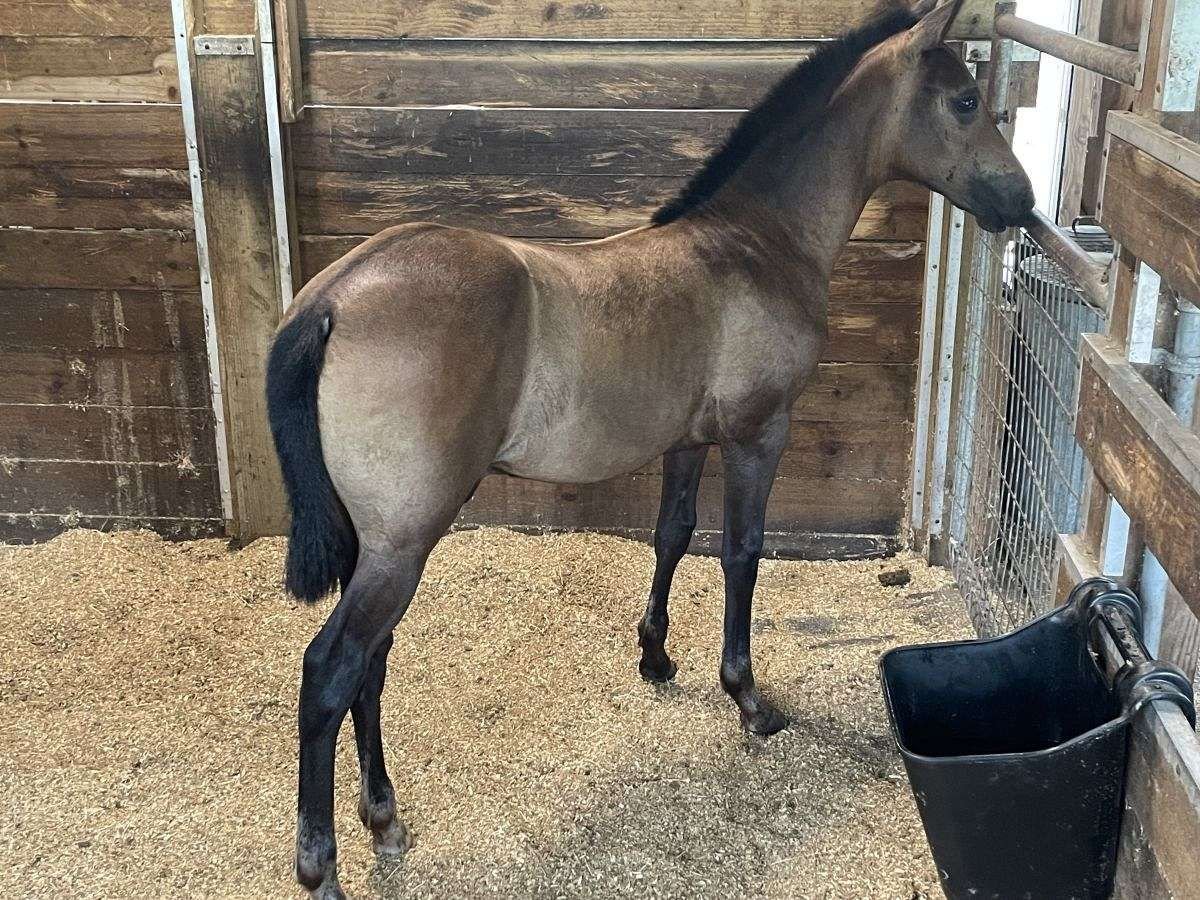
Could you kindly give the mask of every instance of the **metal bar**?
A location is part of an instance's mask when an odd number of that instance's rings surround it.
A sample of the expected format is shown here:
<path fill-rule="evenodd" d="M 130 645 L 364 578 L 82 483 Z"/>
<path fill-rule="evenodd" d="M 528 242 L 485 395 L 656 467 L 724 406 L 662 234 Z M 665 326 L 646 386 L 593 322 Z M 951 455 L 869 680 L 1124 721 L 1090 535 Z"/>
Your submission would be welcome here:
<path fill-rule="evenodd" d="M 197 141 L 195 108 L 188 41 L 189 20 L 186 0 L 171 0 L 179 89 L 192 204 L 208 362 L 211 401 L 214 415 L 214 425 L 219 487 L 224 518 L 228 524 L 233 518 L 230 465 L 214 299 L 210 272 L 203 188 Z"/>
<path fill-rule="evenodd" d="M 283 137 L 280 117 L 280 99 L 275 56 L 276 46 L 269 0 L 256 0 L 256 11 L 262 55 L 261 61 L 272 186 L 272 216 L 275 229 L 275 238 L 281 311 L 286 311 L 293 300 L 293 281 L 286 181 L 284 169 Z"/>
<path fill-rule="evenodd" d="M 1109 309 L 1108 273 L 1106 268 L 1093 260 L 1080 246 L 1068 237 L 1041 211 L 1035 209 L 1025 225 L 1027 231 L 1057 264 L 1070 274 L 1081 289 L 1081 297 L 1092 307 L 1107 316 Z"/>
<path fill-rule="evenodd" d="M 926 265 L 921 327 L 916 413 L 915 418 L 910 517 L 911 528 L 915 532 L 923 531 L 925 523 L 925 499 L 929 433 L 940 284 L 944 214 L 949 202 L 939 194 L 931 193 L 926 248 Z"/>
<path fill-rule="evenodd" d="M 937 412 L 932 465 L 929 532 L 931 536 L 941 536 L 943 529 L 947 462 L 951 424 L 951 405 L 953 384 L 959 286 L 962 260 L 965 212 L 952 206 L 946 268 L 946 289 L 944 294 L 937 395 Z"/>
<path fill-rule="evenodd" d="M 995 32 L 998 36 L 1007 37 L 1120 83 L 1135 86 L 1138 82 L 1142 64 L 1139 52 L 1116 47 L 1044 26 L 1019 17 L 1009 11 L 995 17 Z"/>
<path fill-rule="evenodd" d="M 1007 142 L 1012 143 L 1015 117 L 1009 107 L 1009 100 L 1012 62 L 1014 54 L 1014 44 L 1012 40 L 1003 38 L 998 35 L 992 40 L 990 51 L 989 75 L 987 91 L 987 103 L 999 129 Z M 996 17 L 1012 13 L 1016 7 L 1015 2 L 1003 2 L 996 5 Z"/>

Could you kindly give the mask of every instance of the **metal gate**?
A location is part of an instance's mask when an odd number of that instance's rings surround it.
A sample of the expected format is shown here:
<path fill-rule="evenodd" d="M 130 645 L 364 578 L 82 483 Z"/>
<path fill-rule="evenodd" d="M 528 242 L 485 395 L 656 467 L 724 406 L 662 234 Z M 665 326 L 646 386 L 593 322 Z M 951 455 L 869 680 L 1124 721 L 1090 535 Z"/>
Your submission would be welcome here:
<path fill-rule="evenodd" d="M 1085 460 L 1073 434 L 1080 334 L 1105 331 L 1104 315 L 1087 303 L 1068 275 L 1025 230 L 1000 235 L 979 232 L 963 265 L 969 265 L 967 298 L 962 313 L 962 376 L 950 469 L 952 487 L 949 494 L 949 556 L 978 634 L 985 637 L 1003 633 L 1050 607 L 1053 601 L 1056 534 L 1077 531 Z"/>

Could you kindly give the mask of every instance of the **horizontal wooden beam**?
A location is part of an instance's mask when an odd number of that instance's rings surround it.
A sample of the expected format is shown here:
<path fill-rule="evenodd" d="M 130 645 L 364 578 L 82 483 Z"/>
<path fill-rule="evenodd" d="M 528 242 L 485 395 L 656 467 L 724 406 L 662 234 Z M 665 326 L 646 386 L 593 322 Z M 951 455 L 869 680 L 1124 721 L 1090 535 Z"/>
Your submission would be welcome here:
<path fill-rule="evenodd" d="M 1107 118 L 1107 131 L 1153 158 L 1195 181 L 1200 181 L 1200 145 L 1193 141 L 1137 113 L 1112 111 Z"/>
<path fill-rule="evenodd" d="M 180 111 L 177 106 L 135 103 L 109 104 L 73 103 L 0 104 L 0 167 L 52 165 L 105 167 L 186 169 L 187 162 Z"/>
<path fill-rule="evenodd" d="M 176 102 L 179 96 L 173 42 L 167 37 L 16 37 L 0 36 L 0 99 Z"/>
<path fill-rule="evenodd" d="M 304 234 L 371 234 L 397 223 L 427 220 L 444 224 L 532 237 L 598 238 L 647 223 L 653 211 L 682 189 L 687 179 L 683 176 L 557 175 L 415 175 L 303 170 L 296 171 L 298 229 Z M 917 241 L 924 239 L 929 192 L 910 182 L 894 182 L 879 190 L 868 203 L 853 233 L 855 239 Z"/>
<path fill-rule="evenodd" d="M 1097 478 L 1141 528 L 1145 540 L 1192 609 L 1200 614 L 1200 515 L 1200 437 L 1181 424 L 1168 405 L 1125 359 L 1115 341 L 1098 335 L 1084 335 L 1076 434 Z"/>
<path fill-rule="evenodd" d="M 1098 263 L 1077 243 L 1065 235 L 1062 230 L 1041 211 L 1035 209 L 1026 227 L 1029 233 L 1047 253 L 1051 259 L 1070 275 L 1081 290 L 1084 301 L 1106 315 L 1109 307 L 1107 269 Z"/>
<path fill-rule="evenodd" d="M 1109 116 L 1110 126 L 1106 141 L 1106 164 L 1103 179 L 1099 219 L 1121 245 L 1152 268 L 1172 287 L 1193 301 L 1200 301 L 1200 181 L 1192 173 L 1200 170 L 1200 147 L 1181 138 L 1170 140 L 1156 130 L 1130 125 L 1130 121 L 1115 114 Z M 1142 139 L 1143 147 L 1129 142 L 1112 129 L 1112 122 L 1118 122 L 1117 130 L 1129 135 L 1137 135 Z M 1150 141 L 1151 135 L 1162 140 Z"/>
<path fill-rule="evenodd" d="M 468 4 L 458 0 L 301 0 L 299 11 L 303 37 L 364 38 L 444 38 L 699 39 L 834 38 L 865 18 L 878 6 L 874 0 L 829 0 L 799 3 L 794 0 L 707 0 L 703 3 L 689 3 L 676 0 L 609 0 L 603 3 L 582 3 L 539 0 L 480 0 Z M 994 0 L 967 0 L 950 33 L 956 39 L 990 37 Z"/>
<path fill-rule="evenodd" d="M 1133 86 L 1140 82 L 1141 60 L 1138 52 L 1109 45 L 1055 29 L 1019 17 L 1012 13 L 1004 13 L 995 17 L 995 29 L 998 36 L 1010 38 L 1055 57 L 1118 82 Z"/>

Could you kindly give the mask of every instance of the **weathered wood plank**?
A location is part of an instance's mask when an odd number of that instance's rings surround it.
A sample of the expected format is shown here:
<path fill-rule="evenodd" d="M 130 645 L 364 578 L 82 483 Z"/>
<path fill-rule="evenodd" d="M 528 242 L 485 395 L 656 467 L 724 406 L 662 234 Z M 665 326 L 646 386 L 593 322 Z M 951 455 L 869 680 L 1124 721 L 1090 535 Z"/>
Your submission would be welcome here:
<path fill-rule="evenodd" d="M 177 102 L 179 98 L 177 72 L 173 43 L 170 38 L 52 37 L 0 37 L 0 99 Z"/>
<path fill-rule="evenodd" d="M 745 109 L 757 102 L 771 86 L 818 46 L 819 42 L 709 42 L 659 41 L 602 43 L 563 41 L 477 41 L 408 40 L 396 41 L 318 41 L 305 41 L 301 50 L 308 103 L 386 106 L 428 106 L 454 104 L 519 107 Z"/>
<path fill-rule="evenodd" d="M 443 175 L 601 174 L 689 175 L 722 141 L 741 113 L 720 111 L 591 110 L 311 108 L 292 128 L 294 164 L 301 169 Z"/>
<path fill-rule="evenodd" d="M 1 0 L 0 17 L 6 35 L 22 37 L 56 36 L 67 37 L 157 37 L 170 39 L 172 35 L 172 17 L 170 3 L 160 0 L 37 0 Z M 206 0 L 197 11 L 198 33 L 244 34 L 254 30 L 254 5 L 246 0 Z"/>
<path fill-rule="evenodd" d="M 1101 221 L 1126 250 L 1138 257 L 1162 276 L 1167 283 L 1190 298 L 1200 299 L 1200 183 L 1110 133 L 1107 148 L 1107 159 L 1100 216 Z"/>
<path fill-rule="evenodd" d="M 159 0 L 89 0 L 85 3 L 68 0 L 4 0 L 2 7 L 5 34 L 16 36 L 149 36 L 168 37 L 172 34 L 170 5 Z"/>
<path fill-rule="evenodd" d="M 798 560 L 856 560 L 892 557 L 905 547 L 905 540 L 898 535 L 797 532 L 765 532 L 764 537 L 763 557 Z M 723 537 L 721 531 L 696 529 L 687 553 L 714 556 L 720 553 Z M 614 528 L 592 529 L 598 532 L 645 543 L 653 543 L 653 528 Z M 573 529 L 552 527 L 517 526 L 508 527 L 517 532 L 529 534 L 563 533 Z M 472 530 L 482 526 L 459 522 L 452 527 L 452 531 Z M 0 519 L 0 539 L 3 539 L 4 522 Z"/>
<path fill-rule="evenodd" d="M 598 238 L 644 224 L 655 210 L 681 189 L 687 178 L 590 175 L 494 176 L 427 176 L 302 170 L 297 173 L 297 208 L 300 232 L 311 234 L 369 234 L 402 222 L 426 220 L 442 224 L 537 237 Z M 881 189 L 868 204 L 852 236 L 857 239 L 920 241 L 924 238 L 929 192 L 910 182 L 894 182 Z"/>
<path fill-rule="evenodd" d="M 661 492 L 661 477 L 650 473 L 630 475 L 592 485 L 556 485 L 497 476 L 486 477 L 458 520 L 463 523 L 606 530 L 613 528 L 653 528 Z M 768 531 L 868 534 L 897 534 L 904 510 L 902 486 L 848 482 L 833 484 L 827 479 L 781 478 L 775 482 L 765 523 Z M 702 531 L 719 531 L 722 527 L 722 478 L 703 478 L 698 496 L 698 528 Z"/>
<path fill-rule="evenodd" d="M 1084 338 L 1076 433 L 1097 478 L 1141 528 L 1145 540 L 1194 612 L 1200 612 L 1200 534 L 1194 524 L 1200 520 L 1200 437 L 1181 425 L 1165 402 L 1124 359 L 1118 345 L 1109 338 L 1088 335 Z"/>
<path fill-rule="evenodd" d="M 44 462 L 15 460 L 0 466 L 0 518 L 7 514 L 52 513 L 74 511 L 80 514 L 101 515 L 206 518 L 219 514 L 219 494 L 214 486 L 215 468 L 206 466 L 182 467 L 176 463 Z"/>
<path fill-rule="evenodd" d="M 187 172 L 173 169 L 106 168 L 47 165 L 38 167 L 0 167 L 0 224 L 41 228 L 79 228 L 102 229 L 142 228 L 190 231 L 194 226 Z"/>
<path fill-rule="evenodd" d="M 41 104 L 0 104 L 0 167 L 57 164 L 71 166 L 186 169 L 187 162 L 179 107 L 171 105 L 121 104 Z"/>
<path fill-rule="evenodd" d="M 204 407 L 209 401 L 207 357 L 202 352 L 148 352 L 123 349 L 86 350 L 22 349 L 3 349 L 4 377 L 0 379 L 0 404 L 93 404 L 109 406 L 161 406 L 187 408 Z"/>
<path fill-rule="evenodd" d="M 1200 881 L 1200 864 L 1194 850 L 1200 840 L 1200 743 L 1177 706 L 1161 701 L 1152 704 L 1135 718 L 1131 732 L 1124 803 L 1113 897 L 1117 900 L 1159 900 L 1172 897 L 1191 897 Z M 1085 545 L 1086 536 L 1068 536 L 1061 542 L 1066 554 L 1061 572 L 1082 580 L 1100 575 L 1098 563 Z M 1105 640 L 1102 651 L 1111 673 L 1124 663 L 1111 642 Z"/>
<path fill-rule="evenodd" d="M 923 276 L 922 245 L 873 242 L 851 242 L 844 250 L 835 269 L 830 289 L 829 346 L 824 358 L 829 362 L 909 363 L 915 360 L 919 347 L 918 323 L 920 290 Z M 300 241 L 300 259 L 305 277 L 309 278 L 363 241 L 365 236 L 336 235 L 307 235 Z"/>
<path fill-rule="evenodd" d="M 761 0 L 751 3 L 734 0 L 713 0 L 702 4 L 665 0 L 610 0 L 604 3 L 572 3 L 555 0 L 478 0 L 469 4 L 450 0 L 307 0 L 302 6 L 303 37 L 382 38 L 438 38 L 447 37 L 498 38 L 692 38 L 820 38 L 840 35 L 850 26 L 864 19 L 877 5 L 869 0 L 833 0 L 799 3 L 788 0 Z M 987 0 L 968 0 L 951 33 L 956 38 L 988 37 L 994 4 Z"/>
<path fill-rule="evenodd" d="M 793 408 L 793 418 L 810 422 L 850 422 L 875 423 L 882 428 L 892 427 L 896 423 L 910 424 L 913 415 L 916 372 L 911 364 L 886 365 L 873 363 L 855 363 L 823 362 Z"/>
<path fill-rule="evenodd" d="M 115 288 L 193 290 L 198 289 L 199 277 L 193 234 L 180 231 L 95 231 L 0 229 L 0 289 L 23 288 Z"/>
<path fill-rule="evenodd" d="M 147 408 L 106 406 L 31 405 L 0 405 L 0 455 L 9 459 L 143 462 L 148 461 L 171 461 L 183 468 L 202 465 L 213 466 L 216 462 L 212 411 L 208 408 L 176 409 L 164 407 Z"/>
<path fill-rule="evenodd" d="M 1186 601 L 1173 585 L 1168 584 L 1164 604 L 1162 631 L 1157 654 L 1158 658 L 1176 665 L 1191 679 L 1195 680 L 1200 664 L 1200 621 L 1187 605 Z"/>
<path fill-rule="evenodd" d="M 133 351 L 176 351 L 203 355 L 205 351 L 203 312 L 199 294 L 195 292 L 120 290 L 67 290 L 25 289 L 0 291 L 0 347 L 19 349 L 57 349 L 61 350 L 126 349 Z"/>
<path fill-rule="evenodd" d="M 779 478 L 801 478 L 815 481 L 823 479 L 831 484 L 852 483 L 877 484 L 885 493 L 904 480 L 908 472 L 907 450 L 911 447 L 911 427 L 907 421 L 809 421 L 793 415 L 789 445 L 779 465 Z M 714 449 L 706 465 L 703 478 L 722 478 L 724 473 L 719 453 Z M 661 460 L 655 460 L 638 474 L 661 474 Z"/>
<path fill-rule="evenodd" d="M 306 100 L 301 55 L 298 0 L 273 0 L 273 18 L 281 120 L 286 123 L 294 122 Z"/>
<path fill-rule="evenodd" d="M 233 513 L 232 530 L 242 540 L 282 532 L 287 520 L 284 491 L 266 414 L 265 367 L 271 341 L 282 310 L 274 238 L 271 178 L 265 104 L 276 99 L 263 97 L 259 56 L 194 56 L 193 80 L 207 228 L 209 270 L 213 288 L 215 326 L 217 330 Z"/>
<path fill-rule="evenodd" d="M 185 518 L 177 516 L 153 517 L 94 515 L 81 515 L 77 512 L 64 510 L 56 513 L 28 514 L 7 513 L 0 516 L 0 541 L 8 543 L 29 544 L 43 542 L 70 528 L 84 528 L 108 531 L 146 529 L 155 531 L 169 539 L 184 540 L 215 536 L 223 533 L 224 521 L 221 517 L 201 518 Z"/>
<path fill-rule="evenodd" d="M 1133 893 L 1125 896 L 1191 897 L 1200 883 L 1200 855 L 1196 851 L 1200 838 L 1200 744 L 1178 708 L 1165 702 L 1157 702 L 1151 710 L 1141 716 L 1131 735 L 1125 801 L 1127 818 L 1133 811 L 1133 820 L 1124 824 L 1122 842 L 1131 846 L 1121 856 L 1150 855 L 1158 878 L 1152 878 L 1167 887 L 1167 893 Z M 1151 860 L 1134 868 L 1135 873 L 1150 868 Z M 1130 882 L 1119 871 L 1118 884 Z"/>

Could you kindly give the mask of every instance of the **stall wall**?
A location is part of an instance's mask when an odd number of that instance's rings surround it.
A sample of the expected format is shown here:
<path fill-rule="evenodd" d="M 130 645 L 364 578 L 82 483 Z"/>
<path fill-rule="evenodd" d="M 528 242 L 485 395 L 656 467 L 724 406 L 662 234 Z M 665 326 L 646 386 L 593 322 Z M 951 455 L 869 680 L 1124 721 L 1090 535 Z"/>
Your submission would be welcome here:
<path fill-rule="evenodd" d="M 0 3 L 0 362 L 0 540 L 34 540 L 74 525 L 109 528 L 147 526 L 175 536 L 214 533 L 223 527 L 216 471 L 214 430 L 185 150 L 182 133 L 169 4 L 161 2 L 43 0 L 37 3 Z"/>

